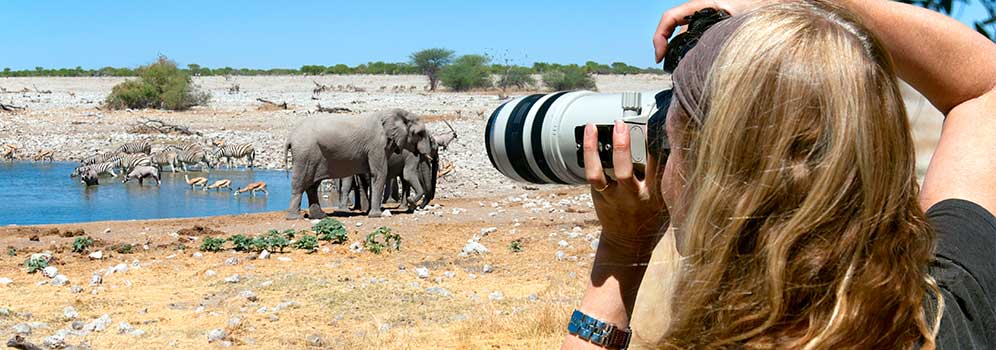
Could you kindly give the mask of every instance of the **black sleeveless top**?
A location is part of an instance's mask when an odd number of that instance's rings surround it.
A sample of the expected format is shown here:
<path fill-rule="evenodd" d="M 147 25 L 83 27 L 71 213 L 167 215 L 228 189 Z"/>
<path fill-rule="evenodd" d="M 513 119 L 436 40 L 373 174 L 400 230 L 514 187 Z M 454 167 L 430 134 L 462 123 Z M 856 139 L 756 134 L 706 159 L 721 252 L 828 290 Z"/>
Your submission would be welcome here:
<path fill-rule="evenodd" d="M 929 274 L 936 279 L 945 303 L 937 340 L 938 349 L 996 349 L 996 217 L 984 208 L 972 202 L 958 199 L 948 199 L 935 204 L 926 213 L 928 221 L 933 225 L 937 236 L 936 260 L 929 268 Z M 933 293 L 928 293 L 929 305 L 937 305 Z M 928 314 L 928 321 L 934 317 Z"/>

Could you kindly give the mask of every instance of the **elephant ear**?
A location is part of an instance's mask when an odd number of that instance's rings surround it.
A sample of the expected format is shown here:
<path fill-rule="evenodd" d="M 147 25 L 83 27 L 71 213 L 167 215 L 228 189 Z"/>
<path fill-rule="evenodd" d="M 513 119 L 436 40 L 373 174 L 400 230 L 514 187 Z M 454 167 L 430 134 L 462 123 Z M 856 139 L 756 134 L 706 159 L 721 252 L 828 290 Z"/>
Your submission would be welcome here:
<path fill-rule="evenodd" d="M 409 133 L 409 123 L 405 115 L 405 111 L 398 109 L 390 111 L 382 116 L 382 123 L 387 139 L 389 149 L 396 153 L 400 153 L 408 141 Z"/>

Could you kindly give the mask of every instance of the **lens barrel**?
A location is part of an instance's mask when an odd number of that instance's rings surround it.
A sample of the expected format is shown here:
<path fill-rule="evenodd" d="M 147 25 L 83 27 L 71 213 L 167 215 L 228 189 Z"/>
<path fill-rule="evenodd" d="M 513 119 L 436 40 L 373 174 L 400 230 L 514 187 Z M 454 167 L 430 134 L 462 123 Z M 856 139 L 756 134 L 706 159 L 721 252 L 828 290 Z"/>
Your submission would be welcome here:
<path fill-rule="evenodd" d="M 486 149 L 492 165 L 504 175 L 517 181 L 539 184 L 586 184 L 584 171 L 578 158 L 580 146 L 575 137 L 575 128 L 589 123 L 602 124 L 612 124 L 615 120 L 631 117 L 623 114 L 623 93 L 599 93 L 588 91 L 570 91 L 545 94 L 536 94 L 516 98 L 501 105 L 492 114 L 488 121 L 485 132 Z M 646 117 L 658 110 L 654 97 L 659 91 L 640 93 L 640 101 L 646 101 L 637 115 Z"/>

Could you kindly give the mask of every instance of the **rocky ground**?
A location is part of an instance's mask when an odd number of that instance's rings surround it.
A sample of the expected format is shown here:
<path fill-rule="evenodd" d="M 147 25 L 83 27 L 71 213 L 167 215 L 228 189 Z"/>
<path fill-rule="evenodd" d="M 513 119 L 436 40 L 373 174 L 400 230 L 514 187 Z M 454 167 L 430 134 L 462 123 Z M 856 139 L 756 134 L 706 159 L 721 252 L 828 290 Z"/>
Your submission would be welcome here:
<path fill-rule="evenodd" d="M 280 147 L 290 127 L 315 112 L 317 106 L 347 108 L 350 115 L 388 108 L 402 107 L 423 116 L 435 133 L 447 130 L 442 120 L 451 121 L 460 136 L 441 157 L 456 169 L 440 180 L 436 203 L 427 210 L 377 219 L 351 215 L 339 216 L 351 233 L 345 245 L 322 242 L 315 254 L 292 248 L 262 259 L 258 253 L 235 252 L 230 243 L 220 252 L 197 251 L 205 237 L 225 237 L 235 234 L 257 235 L 270 229 L 309 229 L 312 221 L 284 221 L 281 212 L 195 219 L 169 219 L 0 228 L 0 340 L 23 334 L 29 342 L 54 348 L 193 348 L 230 347 L 259 349 L 294 348 L 552 348 L 562 340 L 564 322 L 582 294 L 599 232 L 586 188 L 559 186 L 526 186 L 511 182 L 491 167 L 484 150 L 483 131 L 487 115 L 502 102 L 498 92 L 424 93 L 425 79 L 418 76 L 327 76 L 319 77 L 213 77 L 194 79 L 213 96 L 208 106 L 183 112 L 141 111 L 107 111 L 97 107 L 119 78 L 0 78 L 0 102 L 28 108 L 18 113 L 0 113 L 0 143 L 19 145 L 21 157 L 45 149 L 56 150 L 56 159 L 73 159 L 135 139 L 148 138 L 160 143 L 218 138 L 231 142 L 254 142 L 259 164 L 271 169 L 282 166 Z M 910 99 L 922 170 L 938 134 L 940 121 L 920 100 Z M 600 91 L 647 90 L 669 86 L 667 76 L 598 76 Z M 379 254 L 350 248 L 379 226 L 387 226 L 402 237 L 401 251 Z M 130 125 L 143 117 L 186 126 L 204 135 L 199 137 L 129 133 Z M 34 253 L 53 256 L 50 270 L 28 274 L 23 262 Z M 71 253 L 72 241 L 81 234 L 97 240 L 95 246 L 85 253 Z M 262 107 L 257 98 L 290 104 L 288 111 Z M 314 94 L 315 82 L 333 87 L 333 91 Z M 133 253 L 119 252 L 122 244 L 133 245 Z M 5 203 L 2 210 L 16 210 L 15 204 Z M 237 84 L 240 92 L 230 94 L 227 89 Z"/>

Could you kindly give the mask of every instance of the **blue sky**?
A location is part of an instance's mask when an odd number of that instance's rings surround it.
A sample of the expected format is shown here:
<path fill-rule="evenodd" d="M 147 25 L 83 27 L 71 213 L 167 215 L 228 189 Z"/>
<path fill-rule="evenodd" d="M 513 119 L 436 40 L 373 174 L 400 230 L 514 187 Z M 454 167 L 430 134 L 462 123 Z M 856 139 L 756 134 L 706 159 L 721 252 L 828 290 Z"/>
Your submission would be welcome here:
<path fill-rule="evenodd" d="M 446 47 L 462 53 L 486 53 L 522 64 L 540 61 L 563 63 L 581 63 L 590 60 L 606 63 L 618 61 L 641 67 L 654 66 L 650 37 L 662 12 L 681 1 L 673 0 L 574 0 L 570 1 L 516 0 L 495 1 L 453 0 L 417 1 L 410 0 L 324 1 L 53 1 L 14 0 L 4 2 L 0 12 L 0 37 L 5 48 L 0 56 L 0 68 L 21 69 L 71 67 L 97 68 L 105 66 L 132 67 L 152 62 L 161 52 L 182 65 L 194 62 L 206 67 L 296 68 L 306 64 L 355 64 L 377 61 L 395 62 L 406 61 L 410 52 L 429 47 Z M 966 21 L 984 15 L 978 5 L 962 10 L 961 18 Z"/>

